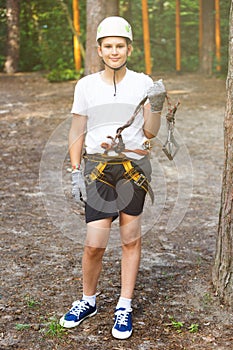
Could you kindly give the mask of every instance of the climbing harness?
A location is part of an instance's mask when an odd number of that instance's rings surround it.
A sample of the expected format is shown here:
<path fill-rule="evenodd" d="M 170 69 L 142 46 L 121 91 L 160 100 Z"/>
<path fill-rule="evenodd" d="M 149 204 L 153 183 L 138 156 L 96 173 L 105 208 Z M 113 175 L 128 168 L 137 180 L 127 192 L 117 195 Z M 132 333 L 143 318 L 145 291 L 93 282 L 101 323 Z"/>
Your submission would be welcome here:
<path fill-rule="evenodd" d="M 175 114 L 180 103 L 179 101 L 172 107 L 170 99 L 168 96 L 166 96 L 168 105 L 168 111 L 166 115 L 167 125 L 168 134 L 167 139 L 165 143 L 162 148 L 162 149 L 168 158 L 169 160 L 173 160 L 180 147 L 178 143 L 176 141 L 174 136 L 175 118 Z"/>
<path fill-rule="evenodd" d="M 95 167 L 91 173 L 86 175 L 85 179 L 88 185 L 92 183 L 97 180 L 106 184 L 112 187 L 116 187 L 107 181 L 106 176 L 104 170 L 108 164 L 112 165 L 121 164 L 124 168 L 125 171 L 123 175 L 126 181 L 124 182 L 126 183 L 129 181 L 133 181 L 137 186 L 141 188 L 150 195 L 151 200 L 153 205 L 154 199 L 154 194 L 149 182 L 146 177 L 143 173 L 139 171 L 133 166 L 131 161 L 127 159 L 111 160 L 102 160 L 101 155 L 97 156 L 91 155 L 87 155 L 86 158 L 90 161 L 94 161 L 99 163 Z"/>
<path fill-rule="evenodd" d="M 153 205 L 154 201 L 154 194 L 149 182 L 148 181 L 146 177 L 143 173 L 140 173 L 135 169 L 130 161 L 126 161 L 122 163 L 125 169 L 124 177 L 130 181 L 131 180 L 133 180 L 135 184 L 145 190 L 149 195 Z"/>
<path fill-rule="evenodd" d="M 130 119 L 122 126 L 117 129 L 115 137 L 107 136 L 107 138 L 111 139 L 111 144 L 105 142 L 100 145 L 105 150 L 103 154 L 95 155 L 88 155 L 84 156 L 90 161 L 93 161 L 98 163 L 90 174 L 86 175 L 85 180 L 89 185 L 96 180 L 100 181 L 112 187 L 114 187 L 107 179 L 104 170 L 108 164 L 121 164 L 124 168 L 125 171 L 123 175 L 126 181 L 133 181 L 138 186 L 146 191 L 150 196 L 152 203 L 154 202 L 154 194 L 149 182 L 144 174 L 136 169 L 132 164 L 132 163 L 124 154 L 124 152 L 133 152 L 143 156 L 145 156 L 149 154 L 151 148 L 150 141 L 146 140 L 144 144 L 144 149 L 138 149 L 132 150 L 126 149 L 121 135 L 124 129 L 132 125 L 136 117 L 142 109 L 148 97 L 147 96 L 141 100 Z M 174 138 L 175 114 L 180 103 L 179 101 L 172 107 L 170 99 L 166 94 L 168 106 L 168 111 L 166 115 L 168 134 L 167 139 L 162 148 L 169 160 L 173 160 L 179 149 L 179 145 Z M 108 156 L 108 151 L 115 151 L 118 155 L 115 157 Z"/>

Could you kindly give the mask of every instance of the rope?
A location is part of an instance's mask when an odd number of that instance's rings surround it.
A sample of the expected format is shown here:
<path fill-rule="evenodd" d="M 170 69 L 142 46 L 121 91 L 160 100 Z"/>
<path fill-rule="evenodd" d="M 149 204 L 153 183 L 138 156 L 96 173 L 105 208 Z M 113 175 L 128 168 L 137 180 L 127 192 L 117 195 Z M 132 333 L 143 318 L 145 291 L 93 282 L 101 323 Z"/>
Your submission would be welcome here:
<path fill-rule="evenodd" d="M 104 155 L 108 153 L 108 151 L 113 150 L 119 154 L 123 152 L 134 152 L 143 155 L 148 154 L 148 150 L 126 150 L 121 133 L 127 128 L 132 125 L 136 117 L 139 113 L 143 107 L 145 103 L 149 96 L 145 96 L 136 107 L 134 112 L 130 119 L 122 126 L 117 129 L 115 137 L 107 136 L 107 138 L 110 138 L 112 142 L 110 144 L 103 142 L 100 146 L 105 149 Z M 168 132 L 168 136 L 166 141 L 162 148 L 162 149 L 169 159 L 169 160 L 173 160 L 173 159 L 179 148 L 179 146 L 174 137 L 175 114 L 180 104 L 179 100 L 173 107 L 172 105 L 170 97 L 166 94 L 167 103 L 168 107 L 168 111 L 166 115 Z"/>

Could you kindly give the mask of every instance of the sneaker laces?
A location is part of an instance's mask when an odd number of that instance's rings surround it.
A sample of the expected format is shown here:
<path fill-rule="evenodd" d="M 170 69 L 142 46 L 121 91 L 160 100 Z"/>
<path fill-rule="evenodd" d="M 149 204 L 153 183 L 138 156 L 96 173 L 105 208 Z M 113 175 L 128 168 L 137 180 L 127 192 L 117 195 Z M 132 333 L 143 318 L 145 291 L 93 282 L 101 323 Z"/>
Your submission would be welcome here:
<path fill-rule="evenodd" d="M 129 309 L 121 310 L 117 310 L 115 313 L 115 314 L 117 318 L 116 320 L 116 324 L 119 324 L 120 326 L 125 325 L 123 326 L 127 326 L 128 318 L 129 315 L 132 310 L 130 307 Z"/>
<path fill-rule="evenodd" d="M 81 313 L 87 309 L 88 309 L 89 304 L 88 303 L 88 302 L 84 300 L 79 300 L 81 301 L 76 301 L 72 304 L 73 306 L 70 311 L 70 314 L 72 314 L 78 317 L 79 318 L 80 313 Z"/>

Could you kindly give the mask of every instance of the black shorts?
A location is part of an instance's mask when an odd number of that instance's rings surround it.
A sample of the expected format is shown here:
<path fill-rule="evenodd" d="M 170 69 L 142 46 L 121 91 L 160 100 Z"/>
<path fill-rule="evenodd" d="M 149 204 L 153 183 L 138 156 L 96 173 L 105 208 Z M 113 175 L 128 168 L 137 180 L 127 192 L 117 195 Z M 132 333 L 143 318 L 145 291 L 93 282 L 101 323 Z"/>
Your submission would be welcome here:
<path fill-rule="evenodd" d="M 126 170 L 122 164 L 115 164 L 107 163 L 107 164 L 104 170 L 104 176 L 102 181 L 96 180 L 90 183 L 87 183 L 87 200 L 85 208 L 85 213 L 86 223 L 110 217 L 114 220 L 119 216 L 119 211 L 136 217 L 142 213 L 145 200 L 146 190 L 139 186 L 132 180 L 127 180 L 124 175 Z M 136 161 L 134 160 L 130 162 L 138 172 L 144 174 L 149 182 L 151 178 L 151 165 L 148 157 L 143 157 L 145 158 Z M 88 177 L 99 163 L 98 161 L 86 160 L 85 163 L 85 170 L 84 174 L 87 179 Z"/>

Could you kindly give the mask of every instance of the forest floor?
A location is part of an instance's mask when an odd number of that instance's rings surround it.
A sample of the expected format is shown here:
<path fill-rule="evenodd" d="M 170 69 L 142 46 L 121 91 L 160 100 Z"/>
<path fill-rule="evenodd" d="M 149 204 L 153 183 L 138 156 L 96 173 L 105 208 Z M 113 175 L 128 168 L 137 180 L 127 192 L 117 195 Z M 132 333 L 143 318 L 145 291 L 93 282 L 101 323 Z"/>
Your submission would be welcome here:
<path fill-rule="evenodd" d="M 82 290 L 81 279 L 82 238 L 85 228 L 82 209 L 73 203 L 70 193 L 69 159 L 63 154 L 66 143 L 69 120 L 75 82 L 49 83 L 40 73 L 8 75 L 0 74 L 1 172 L 1 285 L 0 302 L 1 316 L 0 349 L 37 350 L 70 350 L 75 349 L 108 350 L 185 350 L 197 349 L 204 350 L 233 350 L 233 312 L 221 303 L 216 295 L 211 281 L 220 204 L 221 180 L 224 160 L 223 149 L 223 125 L 226 97 L 224 79 L 208 78 L 193 74 L 172 75 L 162 74 L 173 102 L 180 98 L 181 104 L 176 115 L 177 140 L 182 145 L 173 162 L 169 161 L 156 142 L 151 158 L 154 174 L 156 207 L 147 204 L 143 242 L 142 257 L 133 303 L 133 318 L 134 332 L 129 340 L 121 341 L 111 338 L 114 308 L 120 291 L 120 248 L 114 240 L 105 253 L 103 269 L 98 288 L 98 314 L 84 322 L 77 328 L 65 332 L 57 324 L 62 314 L 68 310 L 75 299 L 80 298 Z M 56 166 L 62 168 L 62 186 L 65 196 L 55 192 L 52 187 L 60 183 Z M 75 216 L 80 231 L 69 232 L 69 223 Z M 157 140 L 165 141 L 166 133 L 164 124 Z"/>

